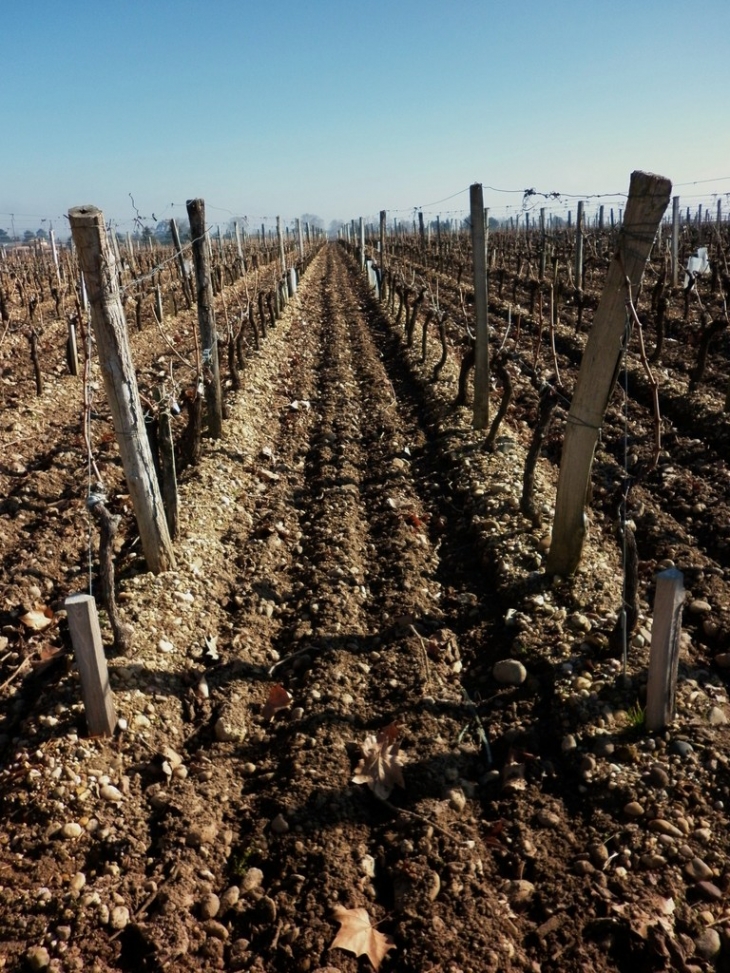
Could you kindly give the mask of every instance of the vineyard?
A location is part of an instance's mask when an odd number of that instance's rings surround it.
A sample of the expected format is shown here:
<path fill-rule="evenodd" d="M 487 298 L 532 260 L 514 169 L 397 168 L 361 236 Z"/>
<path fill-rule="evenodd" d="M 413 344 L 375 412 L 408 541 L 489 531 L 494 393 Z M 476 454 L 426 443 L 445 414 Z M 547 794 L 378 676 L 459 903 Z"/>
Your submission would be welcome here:
<path fill-rule="evenodd" d="M 625 254 L 624 225 L 500 225 L 486 238 L 489 362 L 484 403 L 473 226 L 347 225 L 336 241 L 310 231 L 213 241 L 191 211 L 191 243 L 143 248 L 101 238 L 108 308 L 85 270 L 83 248 L 7 250 L 0 262 L 0 540 L 3 601 L 0 612 L 0 968 L 16 971 L 400 971 L 426 973 L 730 970 L 728 838 L 730 711 L 730 326 L 730 223 L 706 218 L 660 224 L 639 286 L 621 296 L 623 336 L 594 452 L 579 564 L 572 574 L 551 569 L 556 497 L 584 354 L 602 307 L 615 254 Z M 658 731 L 647 729 L 647 686 L 658 574 L 680 570 L 684 587 L 674 719 Z M 91 590 L 99 607 L 113 732 L 90 733 L 65 599 Z M 115 301 L 123 312 L 136 392 L 144 429 L 120 435 L 99 321 Z M 124 452 L 142 441 L 152 464 L 159 548 L 145 536 Z"/>

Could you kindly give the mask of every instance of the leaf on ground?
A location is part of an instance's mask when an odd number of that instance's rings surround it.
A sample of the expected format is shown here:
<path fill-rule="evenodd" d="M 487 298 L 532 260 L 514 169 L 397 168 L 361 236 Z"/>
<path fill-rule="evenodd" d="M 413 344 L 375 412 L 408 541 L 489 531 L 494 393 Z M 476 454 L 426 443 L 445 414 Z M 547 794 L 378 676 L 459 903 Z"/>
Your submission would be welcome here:
<path fill-rule="evenodd" d="M 405 788 L 401 759 L 399 759 L 399 747 L 400 727 L 397 722 L 393 722 L 376 736 L 369 734 L 362 745 L 363 756 L 356 768 L 352 783 L 366 783 L 378 798 L 386 800 L 396 785 Z"/>
<path fill-rule="evenodd" d="M 53 621 L 53 611 L 46 606 L 37 606 L 20 617 L 20 621 L 24 626 L 32 631 L 38 632 L 43 631 L 51 625 Z"/>
<path fill-rule="evenodd" d="M 335 917 L 340 924 L 340 928 L 330 948 L 339 948 L 353 953 L 357 956 L 366 955 L 376 971 L 389 950 L 396 947 L 390 937 L 382 933 L 372 926 L 367 911 L 362 908 L 347 909 L 341 906 L 336 906 L 334 912 Z"/>
<path fill-rule="evenodd" d="M 269 722 L 279 710 L 290 707 L 293 698 L 281 684 L 274 684 L 270 689 L 268 698 L 263 709 L 263 719 Z"/>

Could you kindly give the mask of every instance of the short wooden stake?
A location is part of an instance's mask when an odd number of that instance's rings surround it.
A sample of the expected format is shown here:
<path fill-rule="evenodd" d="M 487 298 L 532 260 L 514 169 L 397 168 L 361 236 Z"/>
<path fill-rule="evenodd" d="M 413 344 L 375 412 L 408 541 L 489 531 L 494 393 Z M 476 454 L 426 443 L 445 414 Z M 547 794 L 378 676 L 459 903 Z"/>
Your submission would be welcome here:
<path fill-rule="evenodd" d="M 658 573 L 654 608 L 647 689 L 646 728 L 650 733 L 664 728 L 674 717 L 682 610 L 685 592 L 683 584 L 683 573 L 675 568 Z"/>
<path fill-rule="evenodd" d="M 94 596 L 86 594 L 76 594 L 68 597 L 65 602 L 75 656 L 80 675 L 82 693 L 89 733 L 93 736 L 111 736 L 116 726 L 117 719 L 109 683 L 108 672 Z"/>

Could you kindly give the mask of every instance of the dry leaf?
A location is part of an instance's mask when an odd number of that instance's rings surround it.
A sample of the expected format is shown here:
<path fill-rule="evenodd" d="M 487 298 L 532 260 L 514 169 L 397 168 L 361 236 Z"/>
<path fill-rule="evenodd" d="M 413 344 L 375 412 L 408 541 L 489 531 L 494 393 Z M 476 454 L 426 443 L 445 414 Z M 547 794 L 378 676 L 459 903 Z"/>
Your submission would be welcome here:
<path fill-rule="evenodd" d="M 270 689 L 268 698 L 263 709 L 263 719 L 269 722 L 279 710 L 287 708 L 291 705 L 292 697 L 282 685 L 278 684 L 274 684 Z"/>
<path fill-rule="evenodd" d="M 51 625 L 53 620 L 53 613 L 51 609 L 45 606 L 36 606 L 36 608 L 31 610 L 20 616 L 20 620 L 23 625 L 33 631 L 38 632 L 43 631 Z"/>
<path fill-rule="evenodd" d="M 336 906 L 334 912 L 335 917 L 340 924 L 340 928 L 330 948 L 340 948 L 353 953 L 357 956 L 366 955 L 376 971 L 389 950 L 396 947 L 390 937 L 380 932 L 372 926 L 367 912 L 364 908 L 347 909 L 341 906 Z"/>
<path fill-rule="evenodd" d="M 386 800 L 396 785 L 405 788 L 401 762 L 399 760 L 399 742 L 400 728 L 396 721 L 376 735 L 368 735 L 362 746 L 363 756 L 356 769 L 352 782 L 367 784 L 377 797 Z"/>

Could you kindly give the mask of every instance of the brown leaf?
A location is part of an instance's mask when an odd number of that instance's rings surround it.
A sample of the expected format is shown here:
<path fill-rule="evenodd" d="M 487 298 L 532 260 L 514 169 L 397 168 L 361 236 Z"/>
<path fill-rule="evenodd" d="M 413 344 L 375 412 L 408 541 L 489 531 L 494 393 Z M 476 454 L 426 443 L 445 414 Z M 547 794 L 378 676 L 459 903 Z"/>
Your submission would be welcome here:
<path fill-rule="evenodd" d="M 405 788 L 401 762 L 399 760 L 399 744 L 397 740 L 401 730 L 395 721 L 375 736 L 371 734 L 367 736 L 362 746 L 362 756 L 351 782 L 367 784 L 379 799 L 386 800 L 396 785 Z"/>
<path fill-rule="evenodd" d="M 347 909 L 341 906 L 336 906 L 334 912 L 335 917 L 340 924 L 340 929 L 332 943 L 330 948 L 340 948 L 353 953 L 357 956 L 366 955 L 376 971 L 389 950 L 396 947 L 390 937 L 380 932 L 372 926 L 367 912 L 364 908 Z"/>
<path fill-rule="evenodd" d="M 39 632 L 43 631 L 51 625 L 53 621 L 53 612 L 50 608 L 40 605 L 20 616 L 21 623 L 32 631 Z"/>
<path fill-rule="evenodd" d="M 268 698 L 263 709 L 263 719 L 269 722 L 279 710 L 287 708 L 291 705 L 292 697 L 282 685 L 278 684 L 274 684 L 270 689 Z"/>

